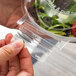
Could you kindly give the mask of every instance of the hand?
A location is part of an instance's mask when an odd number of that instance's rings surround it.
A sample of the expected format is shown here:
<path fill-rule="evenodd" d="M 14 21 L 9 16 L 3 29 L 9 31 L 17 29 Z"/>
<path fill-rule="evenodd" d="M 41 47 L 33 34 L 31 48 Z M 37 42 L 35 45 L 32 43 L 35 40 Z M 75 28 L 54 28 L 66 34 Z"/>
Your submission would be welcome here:
<path fill-rule="evenodd" d="M 8 34 L 5 38 L 6 39 L 0 40 L 0 48 L 1 46 L 0 51 L 0 76 L 33 76 L 33 68 L 32 64 L 31 57 L 27 49 L 28 48 L 24 48 L 24 44 L 22 40 L 11 41 L 11 40 L 13 36 L 12 34 Z"/>
<path fill-rule="evenodd" d="M 24 0 L 0 0 L 0 24 L 1 24 L 10 28 L 17 28 L 18 26 L 16 23 L 18 19 L 19 19 L 23 16 L 24 12 L 23 14 L 24 11 L 23 10 Z"/>

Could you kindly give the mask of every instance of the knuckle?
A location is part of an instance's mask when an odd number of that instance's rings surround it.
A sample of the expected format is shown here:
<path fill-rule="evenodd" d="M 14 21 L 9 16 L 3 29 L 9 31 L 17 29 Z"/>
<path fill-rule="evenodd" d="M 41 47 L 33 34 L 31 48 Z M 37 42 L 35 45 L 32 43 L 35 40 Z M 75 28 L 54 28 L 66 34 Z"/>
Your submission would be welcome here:
<path fill-rule="evenodd" d="M 4 53 L 8 56 L 12 55 L 14 53 L 12 48 L 10 47 L 11 48 L 5 47 L 2 48 L 2 49 Z"/>

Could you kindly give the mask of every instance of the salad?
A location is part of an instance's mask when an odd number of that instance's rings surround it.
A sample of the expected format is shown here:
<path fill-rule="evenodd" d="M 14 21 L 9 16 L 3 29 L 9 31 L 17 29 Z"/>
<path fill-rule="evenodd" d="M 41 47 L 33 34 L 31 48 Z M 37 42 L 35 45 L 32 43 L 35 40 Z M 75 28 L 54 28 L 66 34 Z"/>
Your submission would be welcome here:
<path fill-rule="evenodd" d="M 76 0 L 64 0 L 64 3 L 63 0 L 37 0 L 33 3 L 32 7 L 34 8 L 34 13 L 35 17 L 34 18 L 37 23 L 43 28 L 48 31 L 53 32 L 51 33 L 57 34 L 62 36 L 71 37 L 76 37 Z"/>

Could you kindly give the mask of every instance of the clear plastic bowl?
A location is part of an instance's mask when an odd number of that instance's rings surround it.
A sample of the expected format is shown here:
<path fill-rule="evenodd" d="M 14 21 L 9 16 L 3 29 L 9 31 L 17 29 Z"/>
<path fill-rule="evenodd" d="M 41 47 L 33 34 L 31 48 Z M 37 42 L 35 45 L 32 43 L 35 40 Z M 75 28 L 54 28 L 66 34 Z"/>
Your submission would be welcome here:
<path fill-rule="evenodd" d="M 24 6 L 22 2 L 22 7 L 23 13 L 25 13 L 23 17 L 19 20 L 18 20 L 17 24 L 18 23 L 20 27 L 19 26 L 19 30 L 25 35 L 24 38 L 26 42 L 28 39 L 29 43 L 28 41 L 28 47 L 30 44 L 30 48 L 35 50 L 34 52 L 33 50 L 32 55 L 32 56 L 38 60 L 45 61 L 45 60 L 49 55 L 51 53 L 57 50 L 62 50 L 64 46 L 67 46 L 65 45 L 69 42 L 76 42 L 76 38 L 74 37 L 67 37 L 58 35 L 48 31 L 41 27 L 37 21 L 36 22 L 36 17 L 38 17 L 39 19 L 37 12 L 38 14 L 38 11 L 37 7 L 35 11 L 35 9 L 33 9 L 33 3 L 36 3 L 37 0 L 24 0 Z M 46 0 L 39 0 L 42 1 L 48 1 Z M 45 55 L 43 58 L 42 55 Z M 34 49 L 37 49 L 38 47 L 38 50 L 36 50 Z M 43 59 L 41 59 L 42 56 Z M 47 0 L 50 1 L 52 0 Z"/>
<path fill-rule="evenodd" d="M 25 0 L 24 9 L 26 10 L 22 11 L 26 13 L 25 14 L 17 23 L 19 24 L 20 28 L 19 28 L 22 33 L 24 34 L 23 37 L 23 38 L 25 42 L 27 46 L 28 44 L 28 48 L 33 49 L 33 53 L 32 51 L 31 56 L 35 58 L 35 59 L 45 63 L 42 64 L 46 64 L 50 66 L 49 67 L 53 70 L 50 71 L 52 76 L 76 76 L 76 66 L 75 68 L 76 62 L 76 58 L 75 51 L 71 50 L 73 49 L 73 47 L 71 49 L 70 46 L 73 46 L 72 44 L 67 46 L 65 50 L 65 48 L 63 48 L 65 44 L 69 42 L 69 41 L 74 42 L 76 42 L 76 38 L 74 37 L 67 37 L 58 35 L 53 33 L 46 30 L 41 27 L 40 26 L 38 23 L 37 21 L 36 23 L 35 17 L 32 17 L 37 15 L 33 12 L 32 5 L 34 1 L 35 0 Z M 40 1 L 44 1 L 46 0 L 42 0 Z M 69 51 L 68 48 L 70 48 L 70 49 Z M 52 0 L 47 0 L 50 1 Z M 75 46 L 76 46 L 75 44 L 74 48 Z M 62 51 L 62 47 L 63 49 Z"/>
<path fill-rule="evenodd" d="M 26 23 L 27 21 L 30 25 L 34 25 L 30 27 L 31 26 L 26 27 L 31 30 L 33 31 L 31 32 L 33 32 L 44 38 L 52 39 L 60 41 L 74 42 L 76 42 L 76 38 L 75 37 L 63 36 L 56 34 L 50 31 L 50 32 L 46 30 L 43 28 L 42 27 L 45 27 L 45 24 L 47 27 L 47 24 L 42 20 L 40 19 L 42 18 L 38 17 L 39 16 L 38 13 L 39 12 L 40 12 L 37 7 L 35 10 L 33 7 L 34 3 L 37 3 L 38 0 L 24 0 L 26 1 L 24 5 L 26 7 L 24 7 L 26 14 L 23 18 L 22 21 L 23 19 Z M 69 14 L 70 16 L 69 12 L 68 12 L 65 14 L 62 14 L 65 12 L 63 10 L 70 5 L 71 0 L 69 2 L 69 4 L 67 0 L 67 2 L 64 2 L 64 5 L 60 8 L 56 8 L 56 10 L 54 11 L 59 10 L 59 14 L 58 14 L 61 18 L 64 17 L 66 18 L 66 16 L 69 16 L 67 15 L 66 14 Z M 36 17 L 40 18 L 39 20 L 41 20 L 41 21 L 44 25 L 41 27 L 41 25 L 39 25 L 39 23 Z M 51 0 L 44 0 L 40 0 L 41 3 L 40 4 L 41 6 L 42 2 L 46 3 L 45 2 L 49 1 L 50 4 L 51 2 Z M 67 31 L 66 34 L 68 31 L 67 30 L 69 30 L 69 29 L 72 30 L 72 27 L 67 27 L 66 29 L 65 27 L 65 31 Z M 47 8 L 46 10 L 49 12 Z M 58 31 L 61 29 L 57 29 Z M 68 3 L 68 4 L 67 6 L 66 3 Z M 74 14 L 72 11 L 73 16 Z M 56 6 L 59 7 L 59 5 Z M 56 30 L 54 29 L 53 29 L 51 30 Z M 63 6 L 66 5 L 65 7 Z M 76 0 L 72 0 L 74 1 Z M 55 14 L 57 13 L 53 13 Z M 53 1 L 55 0 L 52 0 Z M 35 6 L 36 6 L 36 5 L 35 4 Z M 64 7 L 64 8 L 63 9 L 63 7 Z M 61 11 L 61 9 L 62 9 L 62 10 Z M 61 12 L 62 12 L 62 13 L 61 14 Z M 48 15 L 49 15 L 49 14 L 48 13 Z M 75 17 L 76 16 L 74 16 L 74 17 Z M 25 19 L 26 20 L 24 20 L 24 19 Z M 69 19 L 67 19 L 67 20 L 68 20 Z M 72 25 L 73 25 L 73 24 L 72 23 Z M 32 28 L 31 29 L 31 27 L 32 27 Z M 62 33 L 61 32 L 61 34 L 62 34 Z M 62 17 L 61 17 L 61 16 L 62 16 Z"/>
<path fill-rule="evenodd" d="M 35 0 L 30 1 L 32 0 L 25 0 L 24 2 L 24 6 L 22 2 L 22 7 L 23 13 L 25 13 L 23 17 L 19 20 L 18 21 L 17 23 L 19 24 L 19 29 L 23 34 L 24 36 L 20 38 L 24 39 L 25 43 L 29 46 L 30 44 L 30 47 L 29 48 L 34 50 L 32 53 L 32 55 L 35 59 L 43 61 L 45 61 L 45 60 L 49 55 L 51 53 L 54 51 L 57 51 L 55 49 L 59 50 L 63 50 L 62 49 L 70 40 L 71 39 L 68 40 L 67 38 L 67 40 L 63 37 L 52 33 L 44 29 L 37 24 L 38 23 L 34 21 L 36 20 L 33 18 L 31 13 L 33 13 L 33 17 L 34 16 L 36 15 L 32 12 L 34 11 L 32 9 L 31 12 L 29 12 L 31 8 L 33 3 L 31 3 Z M 66 40 L 66 42 L 64 42 L 61 40 Z"/>

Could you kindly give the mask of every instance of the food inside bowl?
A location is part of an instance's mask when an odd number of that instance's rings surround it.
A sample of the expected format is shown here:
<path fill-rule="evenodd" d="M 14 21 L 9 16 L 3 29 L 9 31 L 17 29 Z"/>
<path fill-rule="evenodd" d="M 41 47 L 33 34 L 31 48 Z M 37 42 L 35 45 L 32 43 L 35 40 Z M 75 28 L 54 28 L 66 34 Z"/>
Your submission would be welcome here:
<path fill-rule="evenodd" d="M 32 15 L 35 20 L 40 26 L 46 30 L 51 32 L 55 34 L 57 34 L 63 36 L 70 37 L 74 37 L 75 36 L 76 38 L 76 0 L 35 0 L 33 4 L 32 3 L 32 7 L 29 8 L 29 10 L 28 10 Z M 31 11 L 30 8 L 32 8 L 32 9 Z"/>

